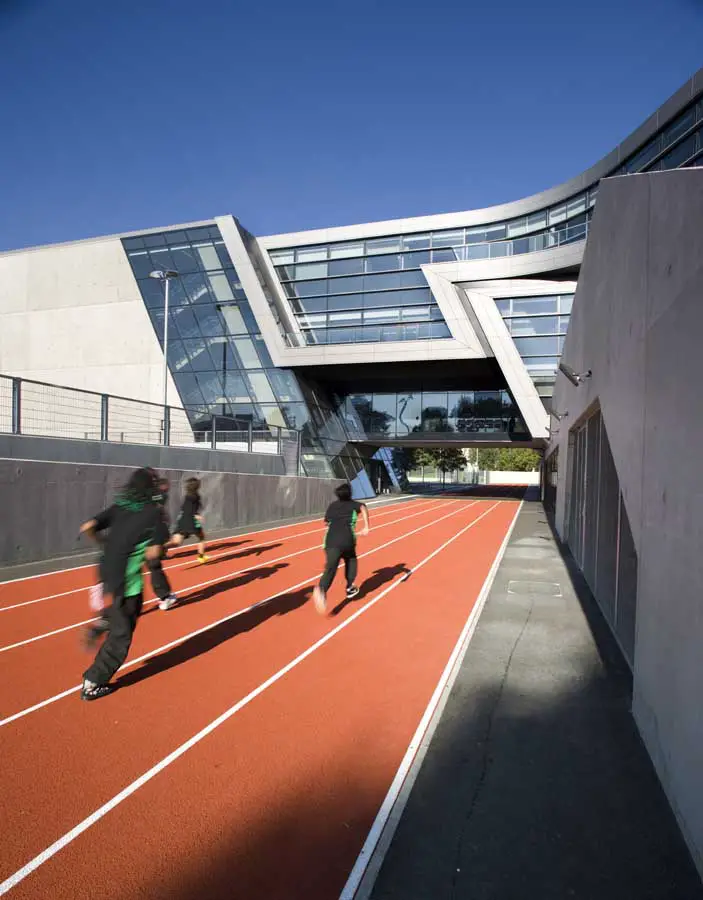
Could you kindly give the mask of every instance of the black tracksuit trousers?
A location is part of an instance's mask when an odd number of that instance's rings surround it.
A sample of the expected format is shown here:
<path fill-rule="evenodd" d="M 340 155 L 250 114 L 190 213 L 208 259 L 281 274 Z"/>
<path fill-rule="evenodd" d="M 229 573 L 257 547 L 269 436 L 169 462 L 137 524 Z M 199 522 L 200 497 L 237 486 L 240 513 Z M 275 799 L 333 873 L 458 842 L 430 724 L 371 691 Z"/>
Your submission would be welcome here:
<path fill-rule="evenodd" d="M 342 547 L 325 547 L 326 561 L 326 566 L 320 582 L 320 587 L 326 594 L 334 580 L 340 560 L 344 559 L 345 567 L 345 574 L 348 588 L 353 584 L 357 574 L 358 567 L 355 546 Z"/>
<path fill-rule="evenodd" d="M 112 605 L 103 611 L 102 617 L 108 625 L 107 637 L 97 654 L 93 663 L 84 673 L 84 678 L 97 685 L 106 685 L 124 662 L 128 654 L 136 624 L 142 608 L 143 597 L 141 593 L 130 597 L 114 597 Z"/>

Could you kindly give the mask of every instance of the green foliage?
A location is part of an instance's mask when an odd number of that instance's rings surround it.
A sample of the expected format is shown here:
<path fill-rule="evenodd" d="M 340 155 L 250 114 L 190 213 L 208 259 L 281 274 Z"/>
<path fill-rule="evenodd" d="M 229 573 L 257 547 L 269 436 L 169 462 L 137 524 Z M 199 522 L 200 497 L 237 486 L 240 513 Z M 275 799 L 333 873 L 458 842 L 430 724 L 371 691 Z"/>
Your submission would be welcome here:
<path fill-rule="evenodd" d="M 530 448 L 488 448 L 479 450 L 478 459 L 478 465 L 481 470 L 498 471 L 517 471 L 524 472 L 535 471 L 539 468 L 540 454 Z"/>
<path fill-rule="evenodd" d="M 443 472 L 452 472 L 466 468 L 466 459 L 460 449 L 455 447 L 447 447 L 443 448 L 421 448 L 416 451 L 416 465 L 424 466 L 438 469 Z"/>
<path fill-rule="evenodd" d="M 400 472 L 406 473 L 415 468 L 420 464 L 417 459 L 418 455 L 418 449 L 407 447 L 397 447 L 392 449 L 392 458 L 395 469 Z"/>

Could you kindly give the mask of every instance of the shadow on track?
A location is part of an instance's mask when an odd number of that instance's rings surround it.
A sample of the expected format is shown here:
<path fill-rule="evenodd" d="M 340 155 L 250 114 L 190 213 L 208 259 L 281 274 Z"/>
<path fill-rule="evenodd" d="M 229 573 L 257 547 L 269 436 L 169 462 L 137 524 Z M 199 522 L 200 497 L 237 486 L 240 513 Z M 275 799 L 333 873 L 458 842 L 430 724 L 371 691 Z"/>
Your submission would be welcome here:
<path fill-rule="evenodd" d="M 282 541 L 270 544 L 252 547 L 236 552 L 218 555 L 216 559 L 211 559 L 210 562 L 215 563 L 252 556 L 260 556 L 268 551 L 279 548 L 283 545 Z"/>
<path fill-rule="evenodd" d="M 146 679 L 186 662 L 212 650 L 221 644 L 239 635 L 252 630 L 271 618 L 284 615 L 304 605 L 310 597 L 312 590 L 312 586 L 278 596 L 269 601 L 263 602 L 228 620 L 188 639 L 161 654 L 146 661 L 142 667 L 124 674 L 116 683 L 115 687 L 119 689 L 137 684 Z M 267 575 L 274 574 L 272 570 L 286 567 L 284 564 L 266 569 Z M 235 587 L 241 584 L 240 579 L 233 579 L 234 583 L 228 587 Z"/>
<path fill-rule="evenodd" d="M 345 599 L 333 609 L 329 613 L 330 616 L 338 616 L 346 606 L 352 603 L 365 599 L 370 593 L 395 579 L 396 576 L 402 573 L 406 573 L 406 579 L 411 575 L 411 570 L 407 568 L 406 563 L 398 563 L 394 565 L 381 568 L 377 570 L 360 585 L 360 592 L 356 597 L 349 599 Z"/>

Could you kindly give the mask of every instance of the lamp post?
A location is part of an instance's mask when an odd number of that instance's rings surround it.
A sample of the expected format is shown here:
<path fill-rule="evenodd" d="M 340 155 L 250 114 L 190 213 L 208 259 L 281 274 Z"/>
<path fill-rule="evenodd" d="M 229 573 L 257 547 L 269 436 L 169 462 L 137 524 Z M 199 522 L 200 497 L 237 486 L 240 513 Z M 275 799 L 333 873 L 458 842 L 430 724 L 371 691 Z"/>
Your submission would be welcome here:
<path fill-rule="evenodd" d="M 163 282 L 164 286 L 164 341 L 163 388 L 163 397 L 164 415 L 165 417 L 167 408 L 168 368 L 167 358 L 168 348 L 168 323 L 169 301 L 169 283 L 170 279 L 177 278 L 179 273 L 174 270 L 154 270 L 149 275 L 150 278 Z"/>

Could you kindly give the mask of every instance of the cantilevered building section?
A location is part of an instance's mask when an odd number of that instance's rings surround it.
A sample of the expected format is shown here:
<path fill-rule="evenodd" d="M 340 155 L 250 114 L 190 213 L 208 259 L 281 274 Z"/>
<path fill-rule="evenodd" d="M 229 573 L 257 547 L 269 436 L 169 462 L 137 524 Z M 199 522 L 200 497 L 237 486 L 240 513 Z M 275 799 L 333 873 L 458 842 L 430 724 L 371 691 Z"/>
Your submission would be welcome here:
<path fill-rule="evenodd" d="M 703 69 L 604 160 L 568 183 L 516 202 L 479 210 L 254 238 L 232 215 L 201 222 L 0 255 L 0 372 L 161 402 L 164 335 L 163 287 L 148 275 L 155 270 L 172 270 L 168 319 L 169 402 L 183 406 L 196 433 L 216 416 L 218 431 L 244 419 L 259 428 L 283 426 L 302 430 L 303 467 L 308 474 L 354 479 L 367 491 L 386 472 L 377 451 L 386 446 L 442 443 L 545 446 L 552 392 L 591 221 L 598 208 L 598 188 L 601 178 L 703 164 Z"/>

